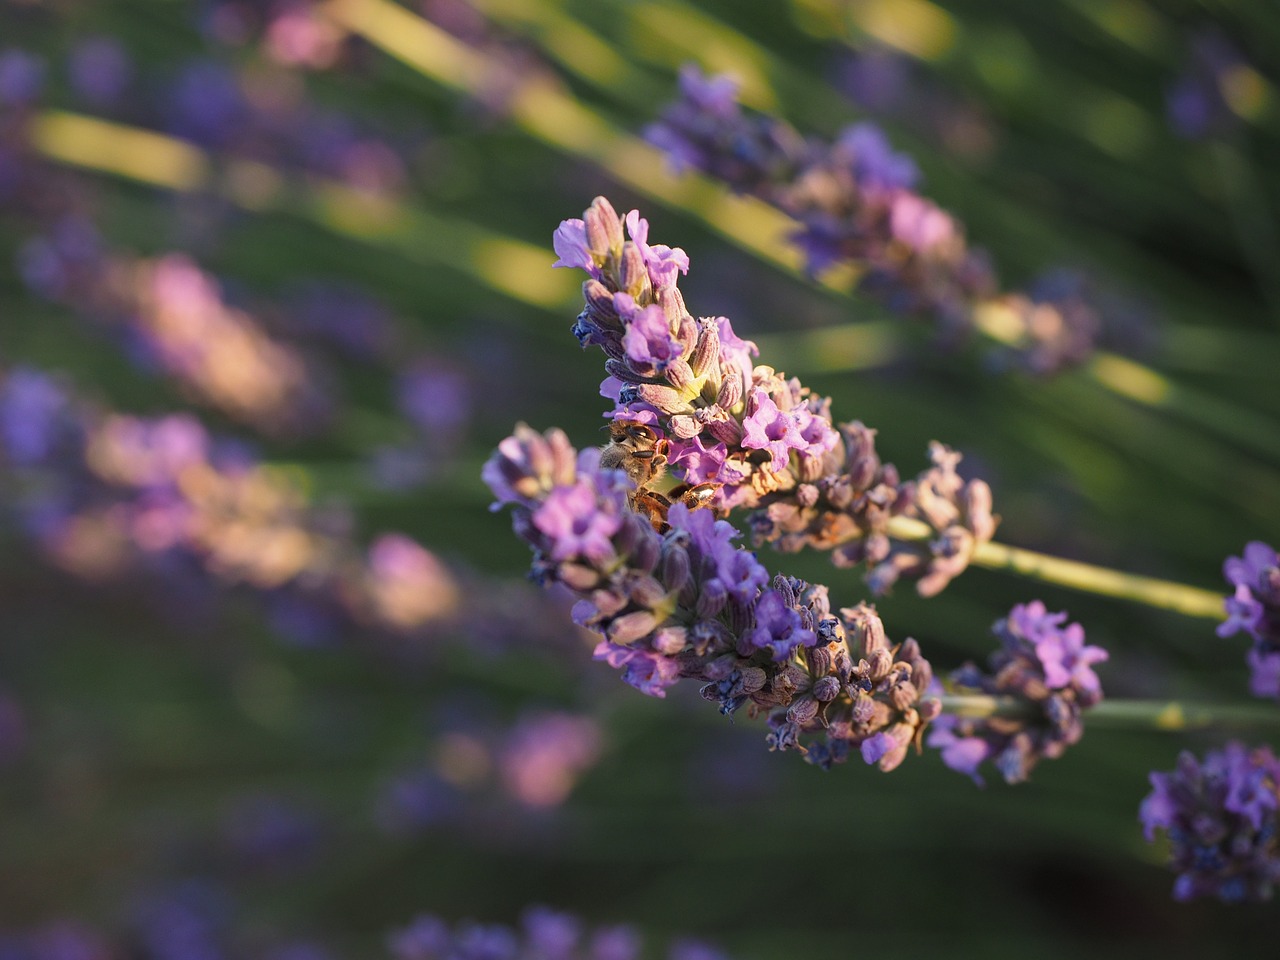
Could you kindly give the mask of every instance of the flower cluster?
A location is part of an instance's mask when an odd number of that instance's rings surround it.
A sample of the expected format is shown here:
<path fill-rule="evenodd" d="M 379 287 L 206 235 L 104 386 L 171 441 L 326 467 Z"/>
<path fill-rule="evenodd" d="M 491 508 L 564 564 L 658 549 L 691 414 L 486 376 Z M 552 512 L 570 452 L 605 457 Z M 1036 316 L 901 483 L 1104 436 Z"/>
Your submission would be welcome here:
<path fill-rule="evenodd" d="M 468 641 L 498 641 L 527 616 L 531 596 L 462 574 L 412 538 L 389 531 L 365 545 L 356 542 L 348 509 L 340 503 L 313 503 L 301 481 L 289 471 L 262 463 L 243 445 L 216 438 L 190 413 L 141 417 L 100 409 L 77 396 L 58 379 L 33 367 L 0 370 L 0 487 L 4 494 L 0 525 L 21 531 L 53 564 L 92 582 L 140 576 L 192 589 L 203 596 L 218 587 L 245 586 L 261 597 L 277 630 L 300 645 L 322 644 L 357 633 L 412 638 L 455 628 L 473 590 L 484 597 L 480 621 L 468 615 Z M 553 633 L 562 621 L 548 600 L 545 617 L 534 617 L 520 632 L 527 637 L 541 622 Z"/>
<path fill-rule="evenodd" d="M 707 510 L 672 505 L 663 532 L 629 506 L 632 484 L 624 471 L 601 468 L 599 450 L 576 451 L 557 429 L 542 435 L 521 424 L 486 464 L 483 475 L 501 505 L 512 505 L 514 529 L 535 550 L 534 573 L 542 582 L 563 584 L 579 599 L 573 612 L 576 622 L 602 636 L 594 656 L 623 671 L 625 682 L 655 697 L 682 678 L 702 682 L 702 695 L 730 715 L 742 707 L 769 714 L 771 748 L 797 748 L 824 766 L 844 759 L 853 745 L 866 761 L 887 770 L 897 766 L 939 708 L 938 701 L 922 697 L 932 673 L 913 640 L 892 648 L 873 609 L 862 605 L 832 616 L 825 588 L 784 576 L 771 578 L 752 552 L 733 544 L 738 532 Z M 804 738 L 822 731 L 826 742 L 810 747 Z"/>
<path fill-rule="evenodd" d="M 965 568 L 975 548 L 995 533 L 988 486 L 979 480 L 963 481 L 955 471 L 960 456 L 937 444 L 932 452 L 934 466 L 912 483 L 902 483 L 894 466 L 881 464 L 875 450 L 874 432 L 859 423 L 833 425 L 829 399 L 815 396 L 802 383 L 752 359 L 759 353 L 755 345 L 738 337 L 726 317 L 695 319 L 688 311 L 676 281 L 690 266 L 683 249 L 648 244 L 648 223 L 634 210 L 621 219 L 606 199 L 597 197 L 581 219 L 564 220 L 553 237 L 559 266 L 580 267 L 590 275 L 583 288 L 586 305 L 572 329 L 583 346 L 599 346 L 606 355 L 606 377 L 600 393 L 616 402 L 610 418 L 643 424 L 661 437 L 674 473 L 687 484 L 713 486 L 711 505 L 722 511 L 739 508 L 757 511 L 747 522 L 757 543 L 774 542 L 786 550 L 839 548 L 832 557 L 839 565 L 868 564 L 872 588 L 883 592 L 903 574 L 918 579 L 921 593 L 934 594 Z M 926 546 L 892 544 L 887 524 L 896 515 L 924 521 L 933 533 Z"/>
<path fill-rule="evenodd" d="M 1173 891 L 1174 898 L 1182 901 L 1211 896 L 1230 903 L 1269 900 L 1274 884 L 1280 880 L 1280 763 L 1267 746 L 1250 749 L 1233 740 L 1221 750 L 1210 751 L 1201 763 L 1188 751 L 1179 756 L 1175 770 L 1166 773 L 1154 772 L 1150 775 L 1153 791 L 1141 803 L 1140 818 L 1149 842 L 1159 829 L 1166 833 L 1170 846 L 1170 866 L 1178 875 Z"/>
<path fill-rule="evenodd" d="M 1242 556 L 1228 558 L 1224 564 L 1224 577 L 1236 590 L 1225 601 L 1226 621 L 1217 628 L 1217 635 L 1226 637 L 1243 630 L 1253 638 L 1253 646 L 1248 655 L 1251 672 L 1251 690 L 1255 696 L 1280 699 L 1280 557 L 1275 549 L 1263 542 L 1253 541 L 1245 546 Z"/>
<path fill-rule="evenodd" d="M 986 252 L 968 245 L 960 222 L 917 191 L 918 170 L 910 158 L 893 150 L 881 129 L 867 122 L 851 126 L 829 143 L 804 137 L 781 119 L 745 112 L 736 101 L 736 84 L 725 76 L 707 77 L 689 65 L 680 74 L 680 96 L 648 131 L 649 140 L 666 150 L 675 168 L 693 167 L 725 182 L 734 190 L 759 197 L 796 219 L 802 228 L 790 238 L 804 252 L 811 272 L 817 273 L 838 262 L 851 262 L 860 272 L 860 288 L 899 312 L 928 314 L 935 318 L 943 341 L 955 341 L 981 318 L 989 329 L 997 329 L 1027 370 L 1045 375 L 1083 361 L 1092 351 L 1101 333 L 1098 309 L 1072 293 L 1057 298 L 1050 293 L 1002 293 Z"/>
<path fill-rule="evenodd" d="M 1008 783 L 1023 782 L 1040 758 L 1056 758 L 1083 736 L 1082 712 L 1102 700 L 1102 689 L 1092 666 L 1109 658 L 1106 650 L 1085 643 L 1084 629 L 1077 623 L 1066 624 L 1067 613 L 1048 613 L 1043 603 L 1034 601 L 1016 607 L 992 628 L 1003 646 L 990 658 L 990 673 L 970 663 L 951 674 L 948 685 L 961 692 L 1010 698 L 1009 712 L 978 718 L 947 714 L 937 719 L 927 745 L 940 749 L 944 764 L 983 783 L 976 769 L 989 759 Z"/>
<path fill-rule="evenodd" d="M 421 916 L 388 937 L 388 946 L 393 960 L 638 960 L 642 953 L 642 939 L 636 930 L 628 926 L 600 927 L 588 932 L 579 918 L 542 907 L 532 907 L 525 911 L 518 929 L 505 926 L 462 923 L 452 926 L 434 916 Z M 672 943 L 666 956 L 670 960 L 727 960 L 727 956 L 718 950 L 696 941 L 678 940 Z"/>

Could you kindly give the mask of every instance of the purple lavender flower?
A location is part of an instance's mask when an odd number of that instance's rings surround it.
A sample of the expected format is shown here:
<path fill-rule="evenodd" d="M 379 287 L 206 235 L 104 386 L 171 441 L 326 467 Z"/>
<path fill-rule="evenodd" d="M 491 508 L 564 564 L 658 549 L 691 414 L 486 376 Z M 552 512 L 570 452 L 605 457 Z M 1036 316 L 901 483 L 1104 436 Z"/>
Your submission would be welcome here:
<path fill-rule="evenodd" d="M 1102 689 L 1092 666 L 1109 658 L 1105 649 L 1085 644 L 1084 629 L 1078 624 L 1065 624 L 1067 613 L 1049 614 L 1040 600 L 1017 606 L 992 628 L 1003 647 L 991 656 L 989 674 L 969 662 L 950 676 L 950 687 L 1009 699 L 1007 711 L 980 718 L 944 714 L 936 720 L 926 743 L 940 750 L 945 765 L 983 784 L 977 768 L 989 759 L 1009 784 L 1024 781 L 1040 758 L 1056 758 L 1083 735 L 1082 711 L 1102 700 Z"/>
<path fill-rule="evenodd" d="M 131 79 L 132 63 L 123 45 L 114 38 L 102 36 L 87 38 L 78 42 L 71 51 L 68 62 L 69 79 L 73 90 L 86 101 L 96 107 L 105 107 L 115 104 L 124 93 Z"/>
<path fill-rule="evenodd" d="M 465 922 L 452 926 L 435 916 L 423 915 L 390 935 L 387 944 L 394 960 L 637 960 L 641 952 L 641 938 L 632 928 L 619 926 L 598 928 L 589 932 L 579 917 L 535 905 L 524 912 L 519 928 Z M 729 960 L 725 954 L 697 941 L 677 940 L 670 945 L 669 960 Z"/>
<path fill-rule="evenodd" d="M 910 189 L 916 186 L 919 176 L 919 170 L 915 163 L 908 155 L 894 151 L 883 131 L 875 124 L 865 122 L 851 126 L 841 133 L 834 145 L 835 152 L 847 155 L 856 179 L 865 189 L 888 190 L 896 188 Z"/>
<path fill-rule="evenodd" d="M 562 712 L 528 714 L 518 719 L 499 752 L 498 767 L 507 791 L 523 804 L 536 808 L 555 807 L 566 799 L 579 779 L 600 757 L 602 746 L 601 730 L 591 718 Z"/>
<path fill-rule="evenodd" d="M 739 643 L 738 652 L 746 656 L 757 650 L 770 652 L 773 660 L 780 662 L 790 657 L 797 647 L 813 645 L 818 641 L 813 631 L 802 628 L 800 615 L 788 605 L 780 594 L 771 590 L 763 593 L 754 605 L 754 625 L 745 632 Z"/>
<path fill-rule="evenodd" d="M 30 103 L 38 97 L 43 87 L 46 69 L 44 60 L 38 55 L 16 48 L 11 48 L 0 52 L 0 105 L 22 106 Z"/>
<path fill-rule="evenodd" d="M 532 524 L 550 540 L 548 554 L 551 560 L 562 561 L 578 555 L 595 562 L 605 562 L 614 555 L 611 538 L 621 527 L 622 521 L 620 516 L 599 503 L 596 488 L 586 481 L 571 487 L 562 487 L 551 491 L 532 517 Z"/>
<path fill-rule="evenodd" d="M 22 466 L 37 464 L 48 459 L 61 441 L 68 438 L 70 402 L 66 392 L 50 377 L 34 369 L 21 367 L 13 370 L 0 383 L 0 452 L 11 463 Z"/>
<path fill-rule="evenodd" d="M 846 644 L 844 626 L 830 611 L 825 588 L 780 575 L 772 580 L 751 552 L 732 545 L 737 531 L 708 512 L 677 504 L 668 511 L 668 529 L 660 534 L 647 518 L 617 507 L 617 488 L 597 486 L 598 458 L 580 458 L 581 476 L 567 467 L 575 459 L 557 431 L 542 437 L 521 426 L 489 462 L 485 473 L 500 500 L 513 505 L 513 527 L 535 550 L 534 571 L 540 580 L 562 584 L 579 598 L 573 612 L 576 623 L 603 636 L 594 657 L 624 671 L 625 682 L 655 697 L 681 678 L 703 681 L 701 695 L 729 715 L 748 702 L 770 712 L 768 742 L 773 749 L 798 749 L 825 767 L 846 757 L 850 748 L 877 737 L 868 757 L 884 771 L 895 768 L 938 710 L 939 701 L 923 698 L 932 672 L 913 640 L 891 650 L 873 610 L 863 607 L 845 611 L 854 645 Z M 575 516 L 592 517 L 602 508 L 619 522 L 597 545 L 583 538 L 562 536 L 562 524 L 538 524 L 538 515 L 566 492 L 573 492 Z M 803 744 L 804 735 L 825 730 L 826 743 Z"/>
<path fill-rule="evenodd" d="M 1251 670 L 1251 690 L 1255 696 L 1280 699 L 1280 555 L 1269 545 L 1260 541 L 1252 541 L 1246 545 L 1241 557 L 1229 557 L 1224 563 L 1224 577 L 1235 589 L 1234 594 L 1225 599 L 1224 606 L 1228 618 L 1217 629 L 1218 636 L 1225 638 L 1243 630 L 1252 637 L 1253 645 L 1247 657 Z"/>
<path fill-rule="evenodd" d="M 781 411 L 764 390 L 757 388 L 752 393 L 751 406 L 754 410 L 743 422 L 744 437 L 742 443 L 745 448 L 766 451 L 770 457 L 770 468 L 776 473 L 786 468 L 791 450 L 806 449 L 808 444 L 800 432 L 795 417 Z"/>
<path fill-rule="evenodd" d="M 1001 294 L 987 253 L 968 245 L 961 223 L 917 191 L 918 169 L 909 157 L 894 150 L 879 127 L 865 123 L 852 126 L 831 143 L 807 138 L 781 120 L 741 109 L 734 100 L 735 86 L 721 78 L 705 78 L 691 66 L 682 71 L 679 99 L 664 109 L 660 121 L 648 129 L 646 137 L 666 151 L 674 168 L 694 167 L 776 207 L 797 220 L 802 227 L 787 238 L 804 252 L 809 272 L 816 274 L 839 262 L 850 262 L 860 270 L 860 289 L 900 312 L 929 314 L 935 318 L 945 344 L 954 344 L 982 318 L 998 315 L 1006 328 L 1019 324 L 1012 348 L 1025 368 L 1044 375 L 1082 361 L 1092 352 L 1102 331 L 1097 302 L 1080 300 L 1048 304 L 1035 294 Z"/>
<path fill-rule="evenodd" d="M 635 311 L 627 319 L 627 326 L 622 342 L 627 357 L 636 365 L 653 367 L 657 371 L 665 370 L 668 364 L 684 352 L 683 345 L 673 337 L 664 311 L 655 304 Z"/>
<path fill-rule="evenodd" d="M 1229 106 L 1224 90 L 1232 74 L 1248 66 L 1237 47 L 1217 30 L 1208 30 L 1192 38 L 1188 60 L 1183 70 L 1169 87 L 1166 96 L 1166 111 L 1170 126 L 1177 135 L 1187 140 L 1198 140 L 1226 134 L 1238 126 L 1240 119 Z"/>
<path fill-rule="evenodd" d="M 1142 801 L 1139 817 L 1148 841 L 1153 840 L 1157 831 L 1165 831 L 1170 845 L 1170 866 L 1178 875 L 1173 891 L 1174 898 L 1181 901 L 1212 896 L 1230 903 L 1270 899 L 1274 883 L 1280 880 L 1280 764 L 1267 746 L 1249 749 L 1234 740 L 1219 751 L 1210 751 L 1201 762 L 1188 752 L 1180 754 L 1175 771 L 1150 773 L 1153 792 Z"/>

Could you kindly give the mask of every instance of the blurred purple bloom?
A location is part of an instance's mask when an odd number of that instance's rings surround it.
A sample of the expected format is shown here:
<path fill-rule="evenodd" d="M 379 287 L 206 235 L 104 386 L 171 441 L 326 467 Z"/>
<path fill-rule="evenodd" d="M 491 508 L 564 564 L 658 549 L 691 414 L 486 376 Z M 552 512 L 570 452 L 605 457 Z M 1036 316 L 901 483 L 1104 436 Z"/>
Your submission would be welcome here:
<path fill-rule="evenodd" d="M 940 750 L 945 765 L 983 784 L 976 767 L 989 759 L 1008 783 L 1022 782 L 1041 759 L 1057 757 L 1083 736 L 1083 711 L 1102 700 L 1102 688 L 1091 666 L 1109 658 L 1105 649 L 1085 644 L 1084 629 L 1078 624 L 1066 624 L 1067 613 L 1048 613 L 1042 601 L 1015 605 L 1007 616 L 992 627 L 1003 646 L 991 656 L 987 672 L 969 662 L 951 674 L 950 683 L 961 690 L 1024 701 L 1026 712 L 983 718 L 948 715 L 937 718 L 926 744 Z"/>
<path fill-rule="evenodd" d="M 117 40 L 111 37 L 100 36 L 83 39 L 76 44 L 69 55 L 68 66 L 69 77 L 72 88 L 78 95 L 93 106 L 104 107 L 116 103 L 124 93 L 132 77 L 132 63 L 123 45 Z"/>
<path fill-rule="evenodd" d="M 51 456 L 59 439 L 66 432 L 70 398 L 51 377 L 34 369 L 18 367 L 0 382 L 0 451 L 10 462 L 24 466 L 41 463 Z"/>
<path fill-rule="evenodd" d="M 1233 75 L 1249 67 L 1238 47 L 1215 29 L 1209 29 L 1194 37 L 1190 44 L 1189 56 L 1183 70 L 1169 87 L 1166 96 L 1166 110 L 1169 123 L 1175 134 L 1185 139 L 1195 140 L 1227 134 L 1239 124 L 1239 118 L 1228 103 L 1225 90 Z"/>
<path fill-rule="evenodd" d="M 599 727 L 592 718 L 560 712 L 523 715 L 509 733 L 499 753 L 498 766 L 507 789 L 519 801 L 531 807 L 553 807 L 565 800 L 584 771 L 590 768 L 600 756 L 602 739 Z"/>
<path fill-rule="evenodd" d="M 1179 875 L 1174 887 L 1174 899 L 1183 900 L 1212 896 L 1227 902 L 1259 901 L 1269 899 L 1274 885 L 1280 878 L 1280 849 L 1276 845 L 1280 799 L 1280 764 L 1267 746 L 1249 749 L 1234 740 L 1219 751 L 1210 751 L 1201 763 L 1187 751 L 1180 755 L 1174 772 L 1149 774 L 1153 790 L 1142 802 L 1139 816 L 1147 840 L 1153 840 L 1158 829 L 1166 832 L 1170 845 L 1170 866 Z"/>
<path fill-rule="evenodd" d="M 213 148 L 224 148 L 243 131 L 249 117 L 249 106 L 232 71 L 226 65 L 212 61 L 195 61 L 183 68 L 169 89 L 169 130 L 175 135 L 192 141 L 201 146 Z"/>
<path fill-rule="evenodd" d="M 42 57 L 17 48 L 11 48 L 0 52 L 0 105 L 27 105 L 38 97 L 43 87 L 46 69 L 45 63 Z"/>
<path fill-rule="evenodd" d="M 679 664 L 672 658 L 655 651 L 616 645 L 602 640 L 593 651 L 594 660 L 602 660 L 615 669 L 623 669 L 623 681 L 646 695 L 665 699 L 665 691 L 679 679 Z"/>
<path fill-rule="evenodd" d="M 919 179 L 919 171 L 914 161 L 906 154 L 894 151 L 885 134 L 877 125 L 863 122 L 849 127 L 837 139 L 834 146 L 837 153 L 847 154 L 860 187 L 875 190 L 885 191 L 897 188 L 910 189 L 915 187 Z"/>
<path fill-rule="evenodd" d="M 1227 618 L 1217 629 L 1218 636 L 1227 637 L 1241 631 L 1248 633 L 1254 642 L 1247 658 L 1252 671 L 1251 689 L 1255 696 L 1280 698 L 1280 554 L 1268 544 L 1253 540 L 1246 545 L 1240 557 L 1230 557 L 1225 560 L 1223 569 L 1225 578 L 1235 591 L 1223 601 Z"/>
<path fill-rule="evenodd" d="M 558 912 L 542 906 L 535 906 L 526 910 L 522 918 L 522 925 L 528 951 L 539 960 L 575 960 L 577 953 L 576 948 L 582 936 L 582 923 L 570 914 Z"/>
<path fill-rule="evenodd" d="M 980 787 L 984 782 L 976 769 L 992 755 L 992 743 L 979 736 L 958 736 L 954 731 L 956 720 L 954 716 L 943 714 L 934 721 L 929 733 L 928 746 L 939 749 L 944 764 L 951 769 L 971 777 Z"/>

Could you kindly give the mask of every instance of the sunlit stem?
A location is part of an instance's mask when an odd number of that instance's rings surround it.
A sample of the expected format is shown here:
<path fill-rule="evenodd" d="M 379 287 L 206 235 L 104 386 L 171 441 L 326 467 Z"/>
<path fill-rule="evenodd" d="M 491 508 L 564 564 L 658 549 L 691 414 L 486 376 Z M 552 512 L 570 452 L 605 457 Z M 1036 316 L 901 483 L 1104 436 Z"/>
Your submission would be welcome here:
<path fill-rule="evenodd" d="M 973 564 L 991 569 L 999 569 L 1030 578 L 1091 593 L 1130 600 L 1192 616 L 1219 620 L 1224 618 L 1223 594 L 1176 582 L 1141 576 L 989 541 L 977 547 L 971 559 Z M 922 522 L 908 518 L 895 518 L 890 523 L 890 535 L 907 540 L 923 540 L 933 535 L 932 529 Z"/>
<path fill-rule="evenodd" d="M 1119 728 L 1147 728 L 1171 731 L 1179 731 L 1225 726 L 1280 726 L 1280 711 L 1272 704 L 1224 704 L 1186 701 L 1113 699 L 1103 701 L 1087 710 L 1087 719 L 1090 726 L 1107 726 Z M 945 695 L 941 697 L 944 713 L 966 718 L 1009 717 L 1027 717 L 1036 711 L 1033 704 L 1020 698 L 983 695 Z"/>

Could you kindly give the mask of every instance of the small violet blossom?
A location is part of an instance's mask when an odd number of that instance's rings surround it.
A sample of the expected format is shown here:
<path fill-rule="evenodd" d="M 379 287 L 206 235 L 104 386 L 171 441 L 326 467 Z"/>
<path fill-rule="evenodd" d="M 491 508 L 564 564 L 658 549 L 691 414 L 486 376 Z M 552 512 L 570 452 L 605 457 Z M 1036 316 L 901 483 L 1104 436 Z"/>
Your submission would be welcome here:
<path fill-rule="evenodd" d="M 806 448 L 807 444 L 797 425 L 795 417 L 781 410 L 763 389 L 756 388 L 752 393 L 752 404 L 754 411 L 743 422 L 744 437 L 742 444 L 745 448 L 768 451 L 771 458 L 771 469 L 778 473 L 787 467 L 790 450 Z"/>
<path fill-rule="evenodd" d="M 1182 901 L 1211 896 L 1229 903 L 1269 900 L 1274 884 L 1280 880 L 1280 848 L 1277 844 L 1280 801 L 1280 763 L 1266 746 L 1250 749 L 1234 740 L 1218 751 L 1210 751 L 1201 762 L 1188 752 L 1181 753 L 1174 771 L 1150 773 L 1153 790 L 1142 802 L 1139 815 L 1147 841 L 1154 841 L 1157 830 L 1166 832 L 1170 846 L 1170 866 L 1178 875 L 1173 891 L 1174 899 Z"/>
<path fill-rule="evenodd" d="M 1253 646 L 1247 657 L 1251 670 L 1250 690 L 1255 696 L 1280 699 L 1280 555 L 1269 545 L 1259 540 L 1247 543 L 1240 557 L 1229 557 L 1224 563 L 1224 577 L 1236 590 L 1223 601 L 1227 618 L 1217 629 L 1218 636 L 1225 638 L 1243 630 L 1253 639 Z"/>

